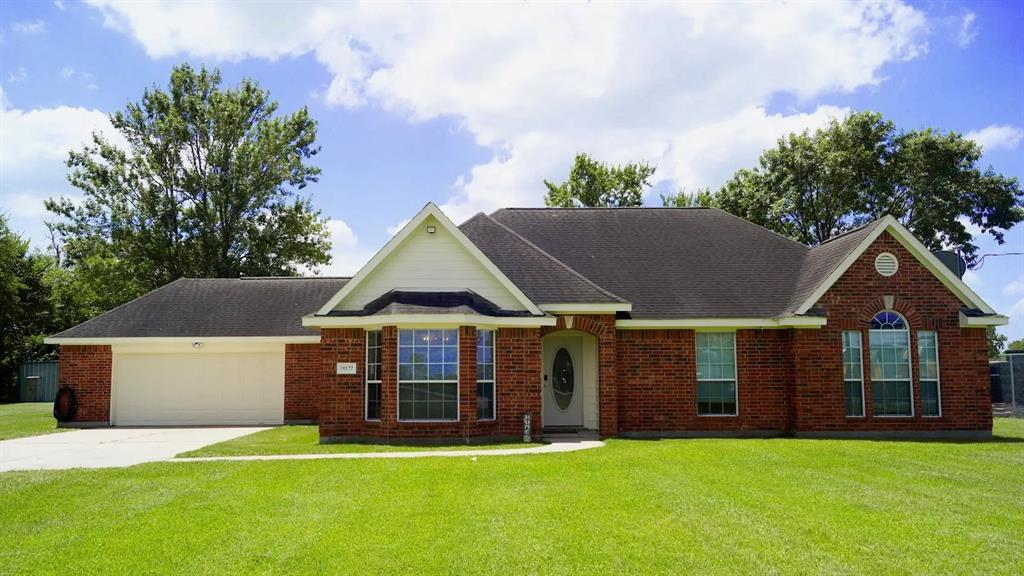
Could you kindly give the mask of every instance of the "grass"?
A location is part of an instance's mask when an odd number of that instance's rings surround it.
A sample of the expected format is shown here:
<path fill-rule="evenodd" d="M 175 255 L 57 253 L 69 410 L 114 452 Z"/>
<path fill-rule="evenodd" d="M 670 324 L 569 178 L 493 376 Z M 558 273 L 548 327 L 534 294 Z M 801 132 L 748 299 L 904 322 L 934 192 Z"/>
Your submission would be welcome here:
<path fill-rule="evenodd" d="M 48 402 L 34 403 L 0 404 L 0 440 L 47 434 L 61 431 L 52 415 L 53 404 Z"/>
<path fill-rule="evenodd" d="M 520 448 L 531 446 L 523 443 L 487 444 L 470 445 L 466 444 L 427 446 L 345 443 L 329 444 L 320 444 L 318 427 L 314 425 L 294 425 L 277 427 L 201 448 L 197 450 L 179 454 L 178 458 L 218 456 L 342 453 L 402 451 Z M 531 444 L 536 447 L 541 444 Z"/>
<path fill-rule="evenodd" d="M 606 447 L 577 453 L 469 458 L 152 463 L 124 469 L 0 473 L 0 573 L 172 574 L 264 574 L 268 573 L 433 574 L 681 574 L 1019 574 L 1024 572 L 1024 422 L 999 420 L 994 441 L 974 443 L 772 439 L 612 440 Z"/>

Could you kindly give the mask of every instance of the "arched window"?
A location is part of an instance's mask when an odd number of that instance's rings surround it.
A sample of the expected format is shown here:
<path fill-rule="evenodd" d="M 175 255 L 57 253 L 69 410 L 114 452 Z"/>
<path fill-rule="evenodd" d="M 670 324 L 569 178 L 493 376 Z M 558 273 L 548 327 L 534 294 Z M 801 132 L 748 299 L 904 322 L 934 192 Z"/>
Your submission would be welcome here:
<path fill-rule="evenodd" d="M 872 320 L 869 333 L 871 374 L 874 416 L 913 416 L 914 410 L 913 403 L 909 330 L 905 319 L 895 311 L 888 310 L 877 313 Z"/>

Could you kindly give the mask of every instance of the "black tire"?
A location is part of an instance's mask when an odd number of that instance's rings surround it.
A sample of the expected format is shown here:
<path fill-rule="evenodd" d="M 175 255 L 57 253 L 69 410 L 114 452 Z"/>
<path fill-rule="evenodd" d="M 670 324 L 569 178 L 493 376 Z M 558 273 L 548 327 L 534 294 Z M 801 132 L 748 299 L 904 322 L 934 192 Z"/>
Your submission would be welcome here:
<path fill-rule="evenodd" d="M 74 420 L 78 409 L 78 405 L 76 395 L 73 389 L 65 386 L 60 388 L 57 393 L 54 401 L 53 412 L 54 418 L 59 422 L 68 422 Z"/>

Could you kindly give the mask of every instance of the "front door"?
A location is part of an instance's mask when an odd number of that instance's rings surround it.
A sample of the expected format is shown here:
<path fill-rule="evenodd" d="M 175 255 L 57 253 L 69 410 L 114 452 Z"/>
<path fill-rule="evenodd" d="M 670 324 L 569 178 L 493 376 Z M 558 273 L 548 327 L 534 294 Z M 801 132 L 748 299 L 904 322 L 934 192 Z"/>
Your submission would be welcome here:
<path fill-rule="evenodd" d="M 544 380 L 543 419 L 544 426 L 560 426 L 583 427 L 583 387 L 582 376 L 584 372 L 581 341 L 578 335 L 562 335 L 554 334 L 545 339 L 543 376 Z"/>

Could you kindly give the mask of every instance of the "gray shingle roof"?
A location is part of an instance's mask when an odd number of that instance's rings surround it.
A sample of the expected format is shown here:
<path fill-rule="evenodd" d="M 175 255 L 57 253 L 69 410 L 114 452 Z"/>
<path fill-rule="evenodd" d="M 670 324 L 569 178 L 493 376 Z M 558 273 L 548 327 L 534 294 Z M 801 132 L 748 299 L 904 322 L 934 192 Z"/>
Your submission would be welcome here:
<path fill-rule="evenodd" d="M 402 314 L 476 314 L 499 317 L 530 316 L 529 311 L 504 310 L 491 301 L 471 291 L 455 291 L 435 292 L 392 290 L 368 303 L 360 310 L 337 310 L 330 312 L 328 316 L 342 317 L 347 316 L 372 316 Z"/>
<path fill-rule="evenodd" d="M 504 225 L 481 212 L 461 225 L 460 229 L 498 268 L 536 304 L 557 303 L 620 303 L 625 301 L 597 285 Z"/>
<path fill-rule="evenodd" d="M 504 209 L 493 212 L 492 217 L 606 290 L 632 303 L 634 318 L 771 317 L 782 315 L 790 304 L 807 255 L 811 251 L 808 247 L 720 210 L 701 208 L 632 208 L 598 209 L 576 208 L 572 209 Z"/>
<path fill-rule="evenodd" d="M 875 230 L 882 220 L 877 220 L 870 223 L 835 237 L 809 250 L 795 287 L 787 312 L 795 312 L 859 244 Z"/>
<path fill-rule="evenodd" d="M 130 302 L 55 336 L 61 338 L 277 336 L 316 335 L 317 331 L 301 327 L 302 316 L 315 312 L 348 282 L 348 278 L 246 278 L 242 279 L 179 279 Z"/>

